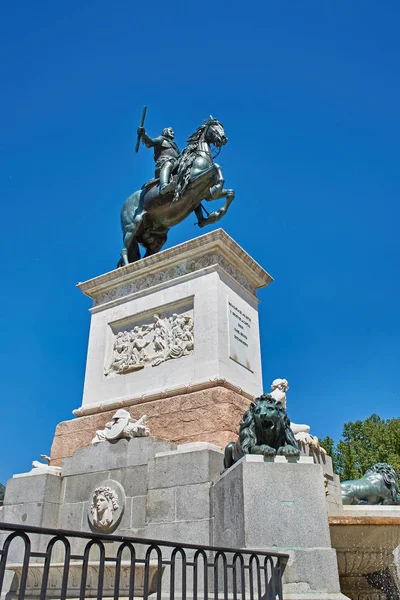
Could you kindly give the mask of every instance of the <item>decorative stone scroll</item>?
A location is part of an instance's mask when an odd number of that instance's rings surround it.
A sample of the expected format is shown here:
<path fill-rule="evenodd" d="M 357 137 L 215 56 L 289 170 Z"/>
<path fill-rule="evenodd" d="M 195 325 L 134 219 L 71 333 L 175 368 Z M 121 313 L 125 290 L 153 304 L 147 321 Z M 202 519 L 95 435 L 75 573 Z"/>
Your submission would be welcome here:
<path fill-rule="evenodd" d="M 117 481 L 107 480 L 100 483 L 93 491 L 89 500 L 88 519 L 91 529 L 96 532 L 103 533 L 111 533 L 116 529 L 121 520 L 125 507 L 126 496 L 123 487 Z"/>
<path fill-rule="evenodd" d="M 126 329 L 117 333 L 114 342 L 111 362 L 105 373 L 106 377 L 112 373 L 123 374 L 142 369 L 146 366 L 157 366 L 166 361 L 193 354 L 194 350 L 194 322 L 191 310 L 189 314 L 181 314 L 173 313 L 171 317 L 166 316 L 162 317 L 155 313 L 151 322 L 137 325 L 130 329 Z"/>

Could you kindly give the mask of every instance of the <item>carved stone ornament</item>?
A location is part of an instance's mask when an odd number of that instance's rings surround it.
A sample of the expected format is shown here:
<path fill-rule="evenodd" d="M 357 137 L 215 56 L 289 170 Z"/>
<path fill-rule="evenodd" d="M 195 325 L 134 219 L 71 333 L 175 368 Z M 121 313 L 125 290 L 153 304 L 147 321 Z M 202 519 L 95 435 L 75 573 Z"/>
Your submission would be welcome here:
<path fill-rule="evenodd" d="M 208 252 L 195 259 L 189 258 L 180 261 L 173 265 L 168 269 L 142 276 L 132 281 L 127 282 L 108 290 L 99 292 L 94 295 L 94 306 L 98 306 L 136 293 L 145 289 L 147 289 L 211 266 L 217 265 L 244 288 L 252 294 L 256 295 L 256 286 L 237 268 L 232 263 L 216 252 Z"/>
<path fill-rule="evenodd" d="M 168 317 L 162 317 L 158 314 L 154 315 L 152 321 L 117 333 L 114 342 L 111 363 L 105 372 L 106 376 L 112 374 L 124 374 L 143 369 L 146 366 L 157 366 L 166 361 L 193 354 L 194 350 L 194 322 L 191 314 L 179 314 L 175 313 Z"/>
<path fill-rule="evenodd" d="M 118 526 L 121 520 L 125 508 L 126 498 L 124 490 L 119 482 L 111 480 L 104 480 L 93 491 L 89 499 L 88 516 L 88 520 L 92 531 L 100 533 L 112 533 Z"/>
<path fill-rule="evenodd" d="M 45 455 L 40 455 L 45 462 L 36 461 L 36 460 L 32 461 L 32 469 L 29 473 L 36 474 L 51 474 L 61 476 L 61 467 L 55 466 L 50 466 L 51 457 Z"/>
<path fill-rule="evenodd" d="M 147 416 L 144 415 L 136 421 L 132 419 L 130 413 L 124 409 L 119 409 L 114 415 L 111 421 L 106 424 L 103 430 L 97 430 L 95 436 L 92 441 L 93 445 L 103 442 L 108 441 L 112 442 L 118 439 L 136 437 L 149 437 L 150 431 L 147 425 Z"/>
<path fill-rule="evenodd" d="M 326 454 L 325 448 L 320 447 L 319 438 L 309 433 L 310 431 L 310 426 L 303 424 L 296 424 L 291 422 L 291 428 L 295 436 L 296 441 L 310 448 L 311 450 Z M 288 380 L 279 378 L 273 381 L 271 385 L 271 396 L 282 404 L 286 409 L 287 400 L 286 393 L 289 389 Z"/>

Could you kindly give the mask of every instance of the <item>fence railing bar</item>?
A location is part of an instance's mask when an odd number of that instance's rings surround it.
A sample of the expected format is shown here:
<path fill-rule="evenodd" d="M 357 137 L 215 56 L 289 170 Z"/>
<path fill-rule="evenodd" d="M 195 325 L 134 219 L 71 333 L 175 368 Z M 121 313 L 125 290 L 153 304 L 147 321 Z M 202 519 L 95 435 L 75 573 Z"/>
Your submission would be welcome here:
<path fill-rule="evenodd" d="M 198 600 L 198 580 L 199 562 L 199 558 L 202 557 L 203 571 L 204 600 L 208 600 L 208 566 L 209 568 L 208 558 L 206 552 L 202 549 L 198 549 L 194 555 L 193 560 L 193 600 Z"/>
<path fill-rule="evenodd" d="M 144 581 L 144 591 L 143 593 L 145 600 L 148 598 L 149 594 L 150 586 L 149 582 L 150 576 L 150 566 L 151 554 L 154 550 L 157 555 L 157 564 L 158 568 L 157 579 L 157 600 L 160 600 L 161 596 L 161 583 L 159 587 L 159 579 L 161 582 L 161 577 L 159 571 L 163 570 L 159 568 L 162 563 L 162 553 L 158 545 L 151 543 L 148 548 L 146 552 L 145 558 Z"/>
<path fill-rule="evenodd" d="M 24 600 L 28 574 L 28 570 L 30 557 L 30 551 L 31 543 L 28 537 L 28 541 L 25 546 L 25 551 L 24 555 L 22 572 L 20 584 L 20 588 L 18 598 L 18 600 Z"/>
<path fill-rule="evenodd" d="M 245 600 L 245 566 L 243 557 L 238 551 L 233 557 L 232 561 L 233 577 L 233 594 L 234 600 L 238 599 L 237 598 L 237 575 L 238 577 L 237 568 L 237 563 L 240 562 L 240 580 L 241 588 L 240 586 L 241 594 L 241 600 Z"/>
<path fill-rule="evenodd" d="M 19 600 L 26 600 L 34 597 L 38 600 L 46 600 L 49 596 L 64 600 L 74 597 L 84 600 L 91 596 L 101 600 L 106 596 L 118 600 L 123 597 L 133 600 L 141 595 L 146 600 L 150 597 L 156 600 L 165 598 L 185 600 L 189 588 L 191 600 L 237 600 L 283 600 L 282 576 L 289 554 L 245 549 L 224 548 L 212 546 L 176 543 L 124 536 L 98 535 L 75 531 L 70 537 L 68 530 L 52 530 L 44 528 L 15 526 L 8 524 L 0 524 L 0 530 L 9 532 L 0 551 L 0 595 L 6 598 L 8 591 Z M 16 572 L 17 577 L 11 590 L 2 590 L 6 569 Z M 82 553 L 72 553 L 71 545 L 75 539 L 82 543 Z M 20 557 L 17 563 L 15 558 L 14 540 Z M 46 542 L 46 551 L 37 551 L 43 546 Z M 35 540 L 36 535 L 40 536 L 38 545 Z M 164 572 L 169 574 L 163 579 Z"/>
<path fill-rule="evenodd" d="M 186 571 L 187 567 L 186 558 L 186 554 L 181 546 L 177 546 L 173 551 L 171 555 L 171 578 L 170 595 L 170 599 L 175 598 L 175 588 L 172 584 L 175 584 L 176 564 L 176 559 L 178 554 L 180 555 L 182 562 L 182 587 L 181 592 L 182 600 L 186 599 Z"/>
<path fill-rule="evenodd" d="M 70 546 L 69 542 L 66 548 L 65 562 L 64 566 L 62 582 L 61 587 L 61 591 L 60 600 L 64 600 L 67 598 L 68 584 L 69 571 L 70 561 Z"/>
<path fill-rule="evenodd" d="M 102 600 L 103 598 L 104 575 L 105 565 L 105 549 L 103 552 L 101 548 L 100 552 L 99 569 L 98 583 L 96 584 L 98 585 L 97 600 Z"/>
<path fill-rule="evenodd" d="M 73 538 L 83 538 L 91 540 L 122 542 L 128 542 L 145 545 L 155 545 L 176 548 L 178 545 L 184 548 L 193 550 L 202 549 L 215 552 L 222 551 L 228 553 L 234 552 L 237 550 L 227 547 L 214 546 L 199 544 L 194 544 L 155 539 L 147 539 L 124 536 L 120 536 L 113 534 L 101 534 L 91 533 L 61 529 L 54 529 L 5 523 L 0 523 L 0 530 L 23 531 L 27 533 L 37 533 L 43 535 L 61 535 Z M 251 549 L 239 549 L 243 555 L 249 555 L 256 554 L 260 556 L 266 556 L 268 555 L 276 557 L 288 558 L 288 554 L 284 553 Z"/>
<path fill-rule="evenodd" d="M 276 568 L 274 567 L 272 576 L 275 594 L 277 594 L 279 600 L 283 600 L 282 577 L 282 569 L 281 564 L 279 559 L 278 559 Z"/>

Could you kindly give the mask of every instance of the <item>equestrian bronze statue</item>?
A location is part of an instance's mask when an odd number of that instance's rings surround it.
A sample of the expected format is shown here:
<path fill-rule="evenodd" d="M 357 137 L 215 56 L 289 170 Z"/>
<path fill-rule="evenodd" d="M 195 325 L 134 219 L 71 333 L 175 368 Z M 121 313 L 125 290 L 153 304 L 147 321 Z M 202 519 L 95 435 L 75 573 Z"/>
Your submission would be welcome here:
<path fill-rule="evenodd" d="M 224 188 L 224 181 L 221 166 L 214 162 L 211 147 L 222 148 L 228 141 L 223 126 L 217 119 L 210 117 L 188 139 L 188 144 L 181 154 L 175 142 L 172 128 L 165 128 L 161 135 L 155 138 L 148 137 L 143 125 L 144 118 L 138 130 L 138 136 L 147 147 L 154 148 L 154 156 L 156 163 L 155 178 L 147 182 L 142 188 L 127 198 L 121 210 L 121 223 L 123 234 L 123 248 L 118 266 L 123 266 L 141 259 L 139 244 L 146 249 L 145 257 L 158 253 L 166 242 L 169 229 L 184 220 L 193 211 L 197 218 L 197 224 L 201 227 L 214 223 L 223 217 L 235 196 L 234 190 Z M 225 204 L 218 210 L 208 213 L 201 204 L 202 200 L 210 201 L 225 198 Z"/>

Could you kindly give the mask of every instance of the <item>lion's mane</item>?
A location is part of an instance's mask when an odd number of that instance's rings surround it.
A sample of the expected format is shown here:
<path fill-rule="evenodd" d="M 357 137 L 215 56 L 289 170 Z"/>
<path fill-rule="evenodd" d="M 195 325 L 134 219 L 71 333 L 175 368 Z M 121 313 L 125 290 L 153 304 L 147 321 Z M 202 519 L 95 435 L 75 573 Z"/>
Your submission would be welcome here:
<path fill-rule="evenodd" d="M 254 405 L 252 404 L 251 408 L 245 413 L 240 423 L 239 434 L 240 443 L 244 453 L 250 453 L 250 448 L 256 444 L 256 436 L 254 414 L 252 409 Z"/>
<path fill-rule="evenodd" d="M 264 394 L 252 402 L 249 409 L 245 412 L 239 426 L 239 436 L 236 442 L 229 442 L 225 449 L 224 465 L 226 470 L 230 467 L 243 456 L 254 452 L 257 446 L 267 446 L 277 451 L 286 446 L 291 446 L 296 449 L 298 448 L 293 432 L 290 427 L 290 421 L 288 417 L 284 406 L 270 394 Z M 276 410 L 273 421 L 277 418 L 276 422 L 272 428 L 268 430 L 268 434 L 261 428 L 257 427 L 255 411 L 261 404 L 272 405 Z"/>
<path fill-rule="evenodd" d="M 397 502 L 399 493 L 399 484 L 397 475 L 393 467 L 386 463 L 377 463 L 366 471 L 365 476 L 366 476 L 370 473 L 377 473 L 381 475 L 387 488 L 390 490 L 392 497 L 393 501 Z"/>
<path fill-rule="evenodd" d="M 280 419 L 285 438 L 283 443 L 286 443 L 297 447 L 297 443 L 290 427 L 290 421 L 282 404 L 276 400 L 269 394 L 263 394 L 254 401 L 244 415 L 240 424 L 239 435 L 240 444 L 244 453 L 245 454 L 250 453 L 253 446 L 266 443 L 266 441 L 261 439 L 257 439 L 254 410 L 258 404 L 263 403 L 271 404 L 278 409 Z M 281 445 L 281 441 L 276 438 L 276 445 Z"/>

